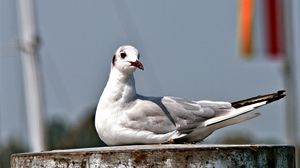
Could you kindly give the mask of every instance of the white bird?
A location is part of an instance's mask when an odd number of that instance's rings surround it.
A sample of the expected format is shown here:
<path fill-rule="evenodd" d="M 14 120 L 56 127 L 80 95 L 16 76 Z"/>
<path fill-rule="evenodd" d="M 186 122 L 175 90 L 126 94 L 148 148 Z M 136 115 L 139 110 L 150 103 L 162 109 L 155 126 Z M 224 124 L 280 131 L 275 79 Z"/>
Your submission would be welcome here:
<path fill-rule="evenodd" d="M 140 95 L 136 93 L 135 82 L 133 72 L 137 69 L 145 69 L 139 59 L 139 53 L 137 49 L 132 46 L 126 45 L 118 48 L 115 53 L 112 59 L 111 68 L 108 81 L 102 94 L 98 104 L 95 119 L 95 127 L 100 138 L 108 145 L 145 144 L 176 143 L 185 143 L 196 142 L 202 140 L 208 136 L 214 131 L 221 128 L 257 117 L 260 113 L 248 113 L 256 108 L 284 97 L 286 91 L 280 91 L 270 94 L 256 97 L 231 103 L 230 102 L 210 101 L 203 100 L 201 101 L 193 101 L 175 97 L 163 96 L 165 97 L 148 97 Z"/>

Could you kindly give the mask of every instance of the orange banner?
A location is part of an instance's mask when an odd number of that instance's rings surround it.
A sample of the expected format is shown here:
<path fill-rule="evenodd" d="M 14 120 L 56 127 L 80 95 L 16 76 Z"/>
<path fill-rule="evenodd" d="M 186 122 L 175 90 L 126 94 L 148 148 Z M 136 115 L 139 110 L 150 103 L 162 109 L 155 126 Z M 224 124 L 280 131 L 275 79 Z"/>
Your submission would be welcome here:
<path fill-rule="evenodd" d="M 254 5 L 254 0 L 240 0 L 239 13 L 239 40 L 240 50 L 242 54 L 245 58 L 249 58 L 253 52 L 253 29 L 253 25 Z"/>

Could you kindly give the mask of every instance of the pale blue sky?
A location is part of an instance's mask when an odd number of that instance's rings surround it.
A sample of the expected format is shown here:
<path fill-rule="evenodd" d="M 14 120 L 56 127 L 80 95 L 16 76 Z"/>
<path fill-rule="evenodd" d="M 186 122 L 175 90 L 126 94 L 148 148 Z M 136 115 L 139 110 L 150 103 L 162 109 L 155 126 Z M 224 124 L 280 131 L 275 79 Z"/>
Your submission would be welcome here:
<path fill-rule="evenodd" d="M 75 122 L 82 117 L 87 109 L 96 105 L 106 82 L 108 76 L 112 54 L 119 45 L 131 44 L 137 47 L 140 51 L 145 70 L 136 72 L 136 82 L 137 90 L 140 94 L 156 96 L 168 95 L 182 97 L 196 100 L 203 99 L 233 101 L 285 88 L 282 75 L 282 61 L 268 61 L 263 54 L 260 47 L 255 59 L 248 61 L 241 59 L 237 49 L 237 28 L 236 24 L 237 14 L 237 1 L 233 0 L 221 1 L 217 0 L 189 1 L 160 0 L 150 1 L 133 0 L 129 1 L 101 1 L 91 0 L 87 1 L 73 0 L 44 0 L 37 2 L 38 25 L 42 43 L 40 55 L 42 71 L 44 80 L 47 119 L 57 116 L 63 117 L 67 122 Z M 15 2 L 10 0 L 0 0 L 0 132 L 0 144 L 11 135 L 26 138 L 26 129 L 20 58 L 17 49 L 18 43 Z M 285 122 L 284 107 L 285 101 L 280 101 L 258 110 L 262 115 L 253 120 L 217 131 L 208 139 L 213 142 L 222 135 L 237 132 L 241 132 L 256 136 L 258 140 L 273 139 L 285 144 Z M 300 44 L 299 32 L 300 26 L 299 19 L 295 19 L 297 31 L 295 32 L 296 46 Z M 299 84 L 299 47 L 295 51 L 297 56 L 296 60 L 298 79 Z M 295 17 L 300 17 L 299 8 L 300 3 L 294 4 Z M 262 32 L 258 31 L 255 37 L 259 37 Z"/>

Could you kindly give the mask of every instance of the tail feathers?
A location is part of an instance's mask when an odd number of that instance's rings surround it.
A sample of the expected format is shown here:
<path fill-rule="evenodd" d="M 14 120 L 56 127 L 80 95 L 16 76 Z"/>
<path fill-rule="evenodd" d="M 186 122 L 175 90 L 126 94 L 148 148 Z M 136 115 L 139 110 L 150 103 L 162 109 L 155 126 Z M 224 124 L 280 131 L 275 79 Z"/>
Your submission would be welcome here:
<path fill-rule="evenodd" d="M 251 98 L 235 102 L 231 103 L 233 108 L 230 112 L 225 115 L 223 115 L 209 119 L 205 121 L 204 126 L 209 126 L 225 121 L 238 116 L 243 115 L 259 107 L 272 102 L 280 99 L 284 97 L 285 97 L 285 92 L 286 91 L 282 90 L 275 93 L 264 95 L 258 96 Z"/>
<path fill-rule="evenodd" d="M 214 124 L 209 126 L 210 128 L 214 130 L 222 128 L 228 126 L 240 123 L 244 121 L 246 121 L 256 117 L 260 115 L 260 113 L 248 113 L 241 115 L 231 118 L 230 118 L 226 120 L 221 121 L 223 122 L 216 123 Z"/>
<path fill-rule="evenodd" d="M 194 131 L 187 135 L 174 140 L 178 143 L 181 143 L 187 141 L 188 141 L 192 142 L 201 140 L 205 138 L 210 135 L 210 134 L 216 130 L 224 127 L 242 122 L 256 117 L 261 114 L 257 113 L 248 113 L 243 115 L 242 115 L 227 119 L 228 120 L 223 120 L 223 122 L 219 122 L 208 126 L 206 127 L 200 127 L 195 129 Z"/>
<path fill-rule="evenodd" d="M 204 126 L 210 126 L 216 124 L 217 124 L 226 120 L 242 115 L 251 111 L 258 107 L 259 107 L 266 104 L 268 102 L 264 101 L 262 102 L 260 102 L 253 104 L 238 108 L 237 109 L 233 108 L 228 114 L 224 115 L 223 115 L 209 119 L 204 122 Z"/>
<path fill-rule="evenodd" d="M 274 93 L 263 95 L 261 95 L 247 99 L 234 102 L 231 103 L 233 108 L 238 108 L 249 105 L 256 103 L 262 102 L 266 101 L 267 103 L 266 104 L 276 101 L 284 97 L 285 97 L 285 90 L 281 90 Z"/>

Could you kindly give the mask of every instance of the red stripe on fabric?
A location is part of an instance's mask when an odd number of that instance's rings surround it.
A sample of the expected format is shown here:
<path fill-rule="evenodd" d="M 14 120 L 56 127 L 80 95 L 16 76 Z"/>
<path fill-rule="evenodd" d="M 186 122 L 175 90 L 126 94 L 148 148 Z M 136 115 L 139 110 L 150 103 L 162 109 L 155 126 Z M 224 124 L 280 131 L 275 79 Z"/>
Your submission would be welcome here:
<path fill-rule="evenodd" d="M 268 54 L 270 54 L 271 58 L 276 58 L 283 54 L 283 21 L 282 14 L 283 16 L 282 10 L 280 10 L 282 7 L 281 3 L 280 5 L 280 0 L 265 0 L 265 12 L 266 17 L 265 21 L 266 23 L 265 28 L 266 26 L 266 49 Z"/>

